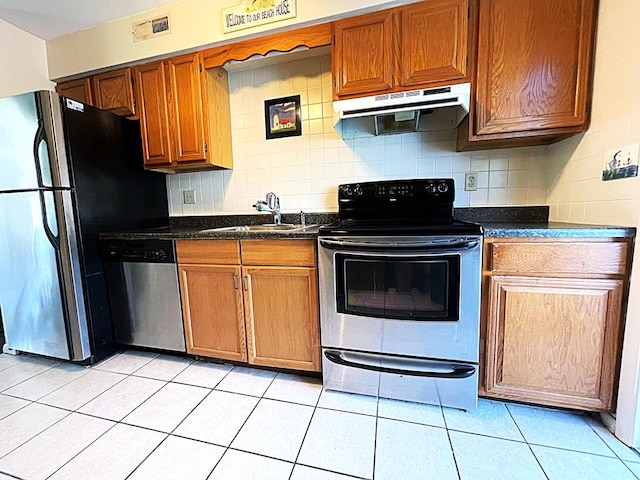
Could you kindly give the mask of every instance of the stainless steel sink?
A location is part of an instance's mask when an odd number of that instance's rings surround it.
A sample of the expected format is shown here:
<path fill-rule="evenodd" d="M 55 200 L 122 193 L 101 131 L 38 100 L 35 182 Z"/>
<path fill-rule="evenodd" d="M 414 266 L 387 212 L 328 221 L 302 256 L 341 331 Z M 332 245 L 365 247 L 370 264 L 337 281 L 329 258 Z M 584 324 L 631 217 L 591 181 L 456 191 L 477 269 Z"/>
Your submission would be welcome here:
<path fill-rule="evenodd" d="M 308 225 L 304 226 L 300 224 L 261 224 L 259 225 L 246 225 L 223 227 L 208 229 L 202 231 L 205 232 L 285 232 L 304 231 L 316 225 Z"/>

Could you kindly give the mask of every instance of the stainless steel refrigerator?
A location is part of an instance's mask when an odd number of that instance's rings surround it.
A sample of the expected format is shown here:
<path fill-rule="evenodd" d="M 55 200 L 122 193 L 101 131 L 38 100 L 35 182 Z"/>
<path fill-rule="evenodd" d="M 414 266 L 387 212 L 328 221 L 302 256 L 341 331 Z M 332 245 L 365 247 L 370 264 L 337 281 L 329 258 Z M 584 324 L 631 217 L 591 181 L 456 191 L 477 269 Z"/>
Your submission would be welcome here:
<path fill-rule="evenodd" d="M 53 92 L 41 91 L 0 99 L 0 308 L 5 338 L 4 351 L 26 352 L 91 364 L 114 351 L 114 338 L 104 272 L 99 252 L 98 236 L 100 232 L 168 226 L 166 186 L 164 175 L 143 171 L 139 123 L 57 95 Z"/>

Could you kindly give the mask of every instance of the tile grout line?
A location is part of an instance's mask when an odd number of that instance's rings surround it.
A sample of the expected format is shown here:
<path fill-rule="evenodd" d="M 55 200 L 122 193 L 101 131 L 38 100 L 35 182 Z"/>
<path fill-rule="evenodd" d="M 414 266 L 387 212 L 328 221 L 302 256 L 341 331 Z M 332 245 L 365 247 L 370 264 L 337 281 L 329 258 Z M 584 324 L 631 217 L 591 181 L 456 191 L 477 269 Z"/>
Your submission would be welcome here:
<path fill-rule="evenodd" d="M 617 458 L 621 461 L 626 464 L 625 460 L 621 458 L 611 446 L 603 438 L 595 427 L 589 420 L 585 420 L 585 421 L 596 435 L 603 441 L 612 452 L 616 458 Z M 606 429 L 606 426 L 602 425 L 607 431 L 613 435 L 616 441 L 618 440 L 613 433 Z M 632 451 L 634 451 L 629 447 L 621 442 L 625 447 Z M 593 417 L 589 417 L 590 420 L 595 421 Z M 637 460 L 640 462 L 640 455 Z"/>
<path fill-rule="evenodd" d="M 455 449 L 454 449 L 450 434 L 450 430 L 447 423 L 447 419 L 442 406 L 440 406 L 440 409 L 443 420 L 445 432 L 446 432 L 449 444 L 454 462 L 454 464 L 458 478 L 460 480 L 462 479 L 459 468 L 458 464 L 458 460 L 456 457 Z"/>
<path fill-rule="evenodd" d="M 30 380 L 35 378 L 44 373 L 62 364 L 62 362 L 58 362 L 53 365 L 49 366 L 49 367 L 22 380 L 15 384 L 5 388 L 0 391 L 1 394 L 12 388 L 22 384 Z M 21 363 L 17 363 L 5 369 L 1 371 L 4 371 L 17 366 Z M 16 398 L 21 398 L 20 396 Z"/>
<path fill-rule="evenodd" d="M 308 424 L 297 454 L 293 462 L 294 466 L 290 474 L 289 479 L 290 480 L 293 475 L 293 471 L 295 470 L 295 465 L 297 465 L 300 454 L 303 446 L 306 439 L 312 422 L 317 410 L 320 399 L 325 388 L 321 388 L 320 393 L 316 401 L 314 406 L 313 404 L 313 411 Z"/>
<path fill-rule="evenodd" d="M 65 466 L 71 462 L 76 458 L 83 452 L 114 428 L 119 424 L 117 422 L 113 422 L 114 424 L 110 427 L 103 433 L 94 440 L 88 444 L 77 453 L 71 458 L 65 462 L 53 472 L 46 478 L 50 478 L 63 468 Z M 82 416 L 82 414 L 75 412 L 71 412 L 71 414 L 76 413 Z"/>
<path fill-rule="evenodd" d="M 128 480 L 143 463 L 170 437 L 170 434 L 166 434 L 165 438 L 154 448 L 153 448 L 151 452 L 148 453 L 139 463 L 125 478 L 125 480 Z"/>
<path fill-rule="evenodd" d="M 525 441 L 526 444 L 533 457 L 540 468 L 543 474 L 547 480 L 550 480 L 548 475 L 540 461 L 533 450 L 532 445 L 531 445 L 522 431 L 520 426 L 517 421 L 512 412 L 508 407 L 508 405 L 504 404 L 508 414 L 516 426 L 520 434 Z"/>
<path fill-rule="evenodd" d="M 208 478 L 211 476 L 222 460 L 229 450 L 234 450 L 236 449 L 231 449 L 231 445 L 255 410 L 266 392 L 273 382 L 278 374 L 274 375 L 269 384 L 265 389 L 262 395 L 247 417 L 227 446 L 224 447 L 225 449 L 220 458 L 209 474 Z M 230 371 L 216 384 L 216 386 L 220 384 L 225 377 L 234 370 L 236 366 L 234 365 Z M 228 393 L 238 393 L 236 392 L 225 392 Z M 217 391 L 223 391 L 222 389 Z"/>

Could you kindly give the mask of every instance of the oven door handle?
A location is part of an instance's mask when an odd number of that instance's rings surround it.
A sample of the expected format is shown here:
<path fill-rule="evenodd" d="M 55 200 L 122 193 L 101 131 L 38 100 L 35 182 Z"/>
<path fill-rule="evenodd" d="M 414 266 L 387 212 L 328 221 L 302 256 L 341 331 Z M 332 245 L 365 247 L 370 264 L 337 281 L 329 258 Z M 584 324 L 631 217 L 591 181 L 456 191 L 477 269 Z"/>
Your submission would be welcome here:
<path fill-rule="evenodd" d="M 394 365 L 385 365 L 386 359 L 381 356 L 377 355 L 358 354 L 349 352 L 340 352 L 327 350 L 323 353 L 328 360 L 339 365 L 385 373 L 423 377 L 439 378 L 460 379 L 467 378 L 473 375 L 476 371 L 476 366 L 472 365 L 457 364 L 453 362 L 411 359 L 411 368 L 399 368 L 398 360 L 391 362 Z M 372 364 L 371 360 L 379 364 Z"/>
<path fill-rule="evenodd" d="M 343 248 L 348 248 L 354 250 L 368 250 L 387 249 L 391 248 L 398 249 L 444 250 L 442 249 L 470 250 L 479 246 L 480 242 L 477 240 L 458 239 L 447 241 L 410 241 L 404 242 L 400 240 L 391 242 L 377 241 L 361 241 L 339 240 L 320 238 L 319 242 L 322 247 L 335 250 Z"/>

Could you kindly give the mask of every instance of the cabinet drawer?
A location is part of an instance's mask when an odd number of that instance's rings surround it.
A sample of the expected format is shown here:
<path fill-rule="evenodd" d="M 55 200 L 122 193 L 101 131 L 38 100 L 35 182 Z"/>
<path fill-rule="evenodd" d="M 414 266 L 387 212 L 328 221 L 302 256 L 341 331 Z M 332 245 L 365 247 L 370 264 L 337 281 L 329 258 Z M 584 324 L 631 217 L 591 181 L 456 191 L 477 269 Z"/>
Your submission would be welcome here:
<path fill-rule="evenodd" d="M 295 266 L 316 266 L 316 244 L 314 240 L 308 239 L 294 240 L 277 239 L 277 240 L 241 240 L 242 252 L 242 261 L 243 265 L 269 265 L 274 266 L 278 265 Z"/>
<path fill-rule="evenodd" d="M 509 243 L 494 242 L 491 246 L 491 270 L 495 273 L 511 273 L 518 274 L 539 273 L 562 274 L 605 274 L 622 275 L 626 272 L 627 252 L 627 244 L 623 242 L 592 242 L 570 243 L 551 242 Z"/>
<path fill-rule="evenodd" d="M 239 242 L 236 240 L 180 240 L 176 242 L 176 250 L 178 263 L 185 264 L 212 264 L 235 265 L 240 264 L 240 255 Z"/>

